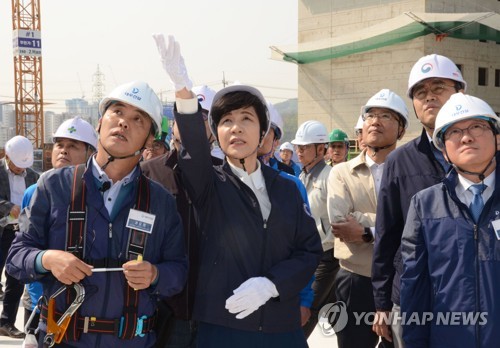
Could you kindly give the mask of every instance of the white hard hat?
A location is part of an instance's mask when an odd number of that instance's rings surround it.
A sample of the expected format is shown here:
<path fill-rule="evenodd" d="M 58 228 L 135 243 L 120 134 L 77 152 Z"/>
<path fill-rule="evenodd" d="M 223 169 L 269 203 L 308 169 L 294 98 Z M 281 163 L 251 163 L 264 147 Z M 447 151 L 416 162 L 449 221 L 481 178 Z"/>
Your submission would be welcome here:
<path fill-rule="evenodd" d="M 257 97 L 262 103 L 265 110 L 265 120 L 260 120 L 264 133 L 262 139 L 266 136 L 269 130 L 270 126 L 270 117 L 268 109 L 267 111 L 266 101 L 262 94 L 259 90 L 254 87 L 247 85 L 237 84 L 233 84 L 218 91 L 215 95 L 213 99 L 212 106 L 209 113 L 208 120 L 209 125 L 212 133 L 216 139 L 218 139 L 217 132 L 217 127 L 219 120 L 213 120 L 213 105 L 222 97 L 227 94 L 234 92 L 247 92 Z M 258 114 L 259 118 L 262 116 Z"/>
<path fill-rule="evenodd" d="M 31 142 L 27 138 L 23 136 L 17 135 L 10 139 L 5 145 L 5 153 L 14 164 L 16 167 L 24 169 L 33 166 L 33 146 Z"/>
<path fill-rule="evenodd" d="M 444 148 L 444 144 L 443 137 L 444 133 L 449 126 L 460 121 L 472 118 L 479 118 L 491 121 L 495 124 L 497 133 L 500 131 L 500 119 L 489 105 L 484 101 L 476 97 L 459 92 L 452 95 L 439 111 L 436 118 L 435 127 L 433 135 L 433 141 L 436 147 L 441 150 Z"/>
<path fill-rule="evenodd" d="M 77 116 L 77 117 L 72 118 L 65 121 L 59 126 L 57 130 L 53 135 L 53 141 L 55 142 L 57 138 L 66 138 L 75 140 L 83 142 L 89 145 L 94 149 L 98 148 L 97 147 L 97 134 L 93 127 L 86 121 Z"/>
<path fill-rule="evenodd" d="M 361 113 L 362 115 L 369 111 L 370 108 L 376 107 L 389 109 L 399 114 L 403 121 L 405 129 L 407 128 L 409 123 L 408 116 L 408 110 L 402 98 L 392 91 L 388 89 L 382 89 L 368 100 L 367 104 L 361 108 Z"/>
<path fill-rule="evenodd" d="M 418 83 L 429 78 L 444 78 L 453 80 L 462 84 L 465 92 L 467 85 L 460 71 L 454 62 L 447 57 L 435 54 L 431 54 L 421 58 L 416 62 L 412 68 L 409 76 L 407 94 L 408 97 L 412 98 L 412 88 Z"/>
<path fill-rule="evenodd" d="M 205 85 L 201 85 L 203 86 L 199 86 L 193 87 L 192 92 L 196 95 L 201 106 L 204 110 L 209 111 L 211 107 L 216 91 Z"/>
<path fill-rule="evenodd" d="M 357 122 L 354 128 L 356 130 L 362 130 L 364 121 L 363 120 L 362 116 L 361 114 L 358 118 Z"/>
<path fill-rule="evenodd" d="M 133 106 L 147 113 L 152 119 L 155 130 L 155 134 L 161 133 L 162 115 L 162 104 L 158 97 L 147 83 L 140 81 L 133 81 L 116 87 L 112 92 L 102 99 L 99 105 L 99 111 L 102 117 L 112 101 L 120 101 Z"/>
<path fill-rule="evenodd" d="M 287 150 L 291 151 L 292 153 L 294 152 L 294 148 L 292 144 L 290 142 L 286 142 L 282 144 L 279 149 L 280 151 Z"/>
<path fill-rule="evenodd" d="M 325 144 L 329 142 L 329 137 L 328 132 L 326 128 L 323 124 L 318 121 L 311 120 L 307 121 L 300 125 L 296 133 L 295 139 L 290 142 L 295 145 L 303 145 L 321 143 L 325 143 Z"/>
<path fill-rule="evenodd" d="M 271 125 L 275 131 L 275 135 L 277 139 L 280 139 L 283 135 L 284 134 L 283 129 L 283 120 L 280 114 L 276 109 L 272 103 L 268 102 L 266 103 L 270 117 Z M 278 133 L 276 130 L 277 127 Z"/>

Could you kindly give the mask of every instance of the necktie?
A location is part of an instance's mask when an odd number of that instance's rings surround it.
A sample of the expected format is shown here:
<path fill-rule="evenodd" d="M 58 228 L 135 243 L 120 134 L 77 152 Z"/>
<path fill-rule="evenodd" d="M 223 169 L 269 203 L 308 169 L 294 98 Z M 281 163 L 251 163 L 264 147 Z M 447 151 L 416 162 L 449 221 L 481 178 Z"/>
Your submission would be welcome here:
<path fill-rule="evenodd" d="M 474 184 L 469 187 L 468 190 L 472 192 L 474 196 L 472 201 L 469 207 L 471 213 L 473 217 L 475 222 L 478 222 L 481 213 L 484 206 L 484 202 L 481 194 L 485 190 L 487 186 L 483 184 Z"/>

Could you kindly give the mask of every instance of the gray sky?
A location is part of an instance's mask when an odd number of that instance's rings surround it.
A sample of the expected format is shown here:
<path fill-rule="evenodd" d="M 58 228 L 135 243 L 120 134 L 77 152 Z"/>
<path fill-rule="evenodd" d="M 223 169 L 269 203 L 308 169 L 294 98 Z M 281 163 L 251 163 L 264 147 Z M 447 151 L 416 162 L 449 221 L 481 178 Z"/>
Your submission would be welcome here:
<path fill-rule="evenodd" d="M 195 84 L 205 84 L 220 90 L 223 70 L 229 83 L 235 80 L 258 87 L 271 102 L 277 102 L 296 97 L 297 79 L 297 67 L 293 64 L 271 60 L 269 46 L 293 44 L 297 42 L 297 0 L 254 0 L 250 1 L 232 0 L 188 0 L 180 1 L 158 0 L 87 0 L 83 1 L 65 0 L 41 0 L 44 102 L 62 103 L 64 99 L 84 97 L 90 102 L 92 98 L 92 80 L 98 64 L 105 77 L 106 92 L 121 83 L 137 79 L 146 81 L 158 92 L 164 91 L 169 99 L 173 97 L 172 86 L 161 66 L 155 44 L 150 34 L 157 32 L 174 35 L 179 42 L 190 75 Z M 14 96 L 12 46 L 12 31 L 11 0 L 2 0 L 0 6 L 0 101 L 12 101 Z M 63 111 L 62 105 L 46 105 L 45 110 Z"/>

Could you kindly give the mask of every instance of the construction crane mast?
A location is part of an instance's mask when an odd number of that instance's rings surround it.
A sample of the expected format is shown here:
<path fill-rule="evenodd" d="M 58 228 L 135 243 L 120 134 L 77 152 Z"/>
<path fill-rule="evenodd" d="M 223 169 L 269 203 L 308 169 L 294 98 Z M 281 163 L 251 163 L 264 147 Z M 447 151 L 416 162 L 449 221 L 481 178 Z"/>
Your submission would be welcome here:
<path fill-rule="evenodd" d="M 34 148 L 39 149 L 43 147 L 44 137 L 42 71 L 40 4 L 40 0 L 12 0 L 12 11 L 14 58 L 15 100 L 16 124 L 16 135 L 22 135 L 28 138 L 33 144 Z"/>

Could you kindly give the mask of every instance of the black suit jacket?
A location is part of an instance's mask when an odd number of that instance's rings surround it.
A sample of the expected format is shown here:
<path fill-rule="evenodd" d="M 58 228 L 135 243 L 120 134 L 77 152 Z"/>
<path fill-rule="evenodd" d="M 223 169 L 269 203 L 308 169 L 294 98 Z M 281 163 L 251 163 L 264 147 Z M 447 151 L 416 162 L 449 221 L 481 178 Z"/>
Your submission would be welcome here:
<path fill-rule="evenodd" d="M 11 209 L 15 205 L 10 200 L 10 189 L 8 171 L 7 173 L 5 158 L 0 159 L 0 218 L 8 215 Z M 36 183 L 40 175 L 34 171 L 30 168 L 26 168 L 26 173 L 25 180 L 26 188 Z M 0 229 L 3 231 L 3 228 Z"/>

